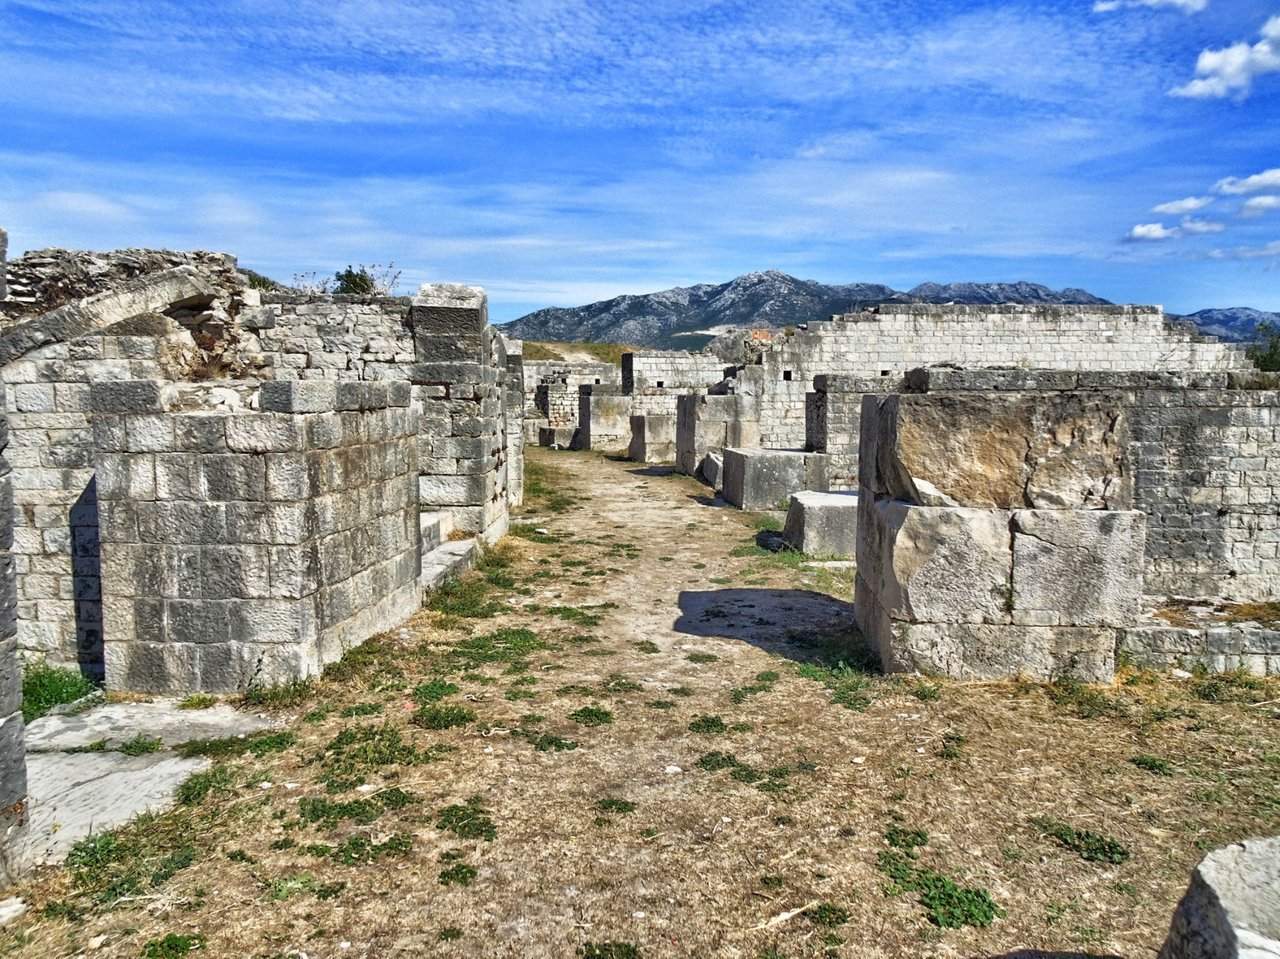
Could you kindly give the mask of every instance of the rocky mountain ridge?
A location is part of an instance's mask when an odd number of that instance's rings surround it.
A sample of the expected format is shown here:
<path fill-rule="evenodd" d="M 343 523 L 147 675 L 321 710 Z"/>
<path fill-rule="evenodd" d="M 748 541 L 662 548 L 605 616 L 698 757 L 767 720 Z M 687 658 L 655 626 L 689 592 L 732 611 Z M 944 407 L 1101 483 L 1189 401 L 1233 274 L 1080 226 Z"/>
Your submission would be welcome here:
<path fill-rule="evenodd" d="M 773 269 L 744 275 L 722 284 L 702 284 L 641 295 L 626 295 L 574 308 L 552 307 L 530 313 L 502 327 L 509 336 L 536 341 L 625 343 L 655 348 L 697 350 L 728 329 L 774 329 L 827 319 L 831 314 L 852 312 L 878 303 L 909 302 L 979 304 L 1022 303 L 1106 305 L 1110 302 L 1079 288 L 1056 290 L 1034 283 L 924 283 L 904 292 L 879 284 L 859 283 L 836 285 L 798 279 Z M 1280 322 L 1280 315 L 1238 308 L 1225 310 L 1205 310 L 1187 317 L 1205 332 L 1232 340 L 1250 340 L 1259 321 Z"/>

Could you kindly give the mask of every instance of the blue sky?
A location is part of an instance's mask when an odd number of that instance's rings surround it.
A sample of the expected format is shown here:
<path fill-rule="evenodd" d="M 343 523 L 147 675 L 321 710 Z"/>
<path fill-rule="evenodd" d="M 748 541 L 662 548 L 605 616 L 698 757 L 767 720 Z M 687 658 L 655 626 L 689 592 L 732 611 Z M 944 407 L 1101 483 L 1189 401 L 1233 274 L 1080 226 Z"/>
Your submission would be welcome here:
<path fill-rule="evenodd" d="M 1082 287 L 1116 302 L 1162 303 L 1172 312 L 1241 305 L 1280 311 L 1280 0 L 1060 0 L 957 3 L 916 0 L 749 2 L 570 0 L 410 2 L 406 0 L 0 0 L 0 130 L 0 225 L 10 230 L 10 254 L 44 246 L 208 248 L 237 253 L 242 264 L 287 282 L 297 273 L 394 260 L 407 292 L 423 281 L 483 284 L 498 322 L 546 305 L 567 305 L 731 277 L 767 267 L 826 282 L 1027 281 Z"/>

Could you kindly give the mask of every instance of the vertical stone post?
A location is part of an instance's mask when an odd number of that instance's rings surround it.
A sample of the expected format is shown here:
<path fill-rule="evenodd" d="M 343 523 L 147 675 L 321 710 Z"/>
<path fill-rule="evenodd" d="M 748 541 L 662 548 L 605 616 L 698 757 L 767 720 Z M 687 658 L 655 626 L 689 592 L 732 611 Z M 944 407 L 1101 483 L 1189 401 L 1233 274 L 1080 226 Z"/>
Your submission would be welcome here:
<path fill-rule="evenodd" d="M 21 713 L 22 686 L 16 634 L 16 596 L 13 559 L 11 552 L 13 537 L 13 500 L 10 468 L 4 456 L 8 443 L 7 419 L 0 412 L 0 888 L 13 884 L 27 872 L 25 849 L 27 781 L 26 775 L 23 719 Z M 0 411 L 5 407 L 0 386 Z M 0 255 L 0 274 L 3 274 L 3 257 Z"/>

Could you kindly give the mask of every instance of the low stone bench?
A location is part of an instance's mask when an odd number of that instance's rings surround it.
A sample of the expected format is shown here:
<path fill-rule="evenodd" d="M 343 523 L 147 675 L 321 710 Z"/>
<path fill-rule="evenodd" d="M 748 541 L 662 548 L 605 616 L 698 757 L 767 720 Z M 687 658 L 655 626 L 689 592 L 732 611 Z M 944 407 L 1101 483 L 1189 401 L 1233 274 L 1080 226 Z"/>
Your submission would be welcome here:
<path fill-rule="evenodd" d="M 792 548 L 808 555 L 824 556 L 853 557 L 856 553 L 858 494 L 851 492 L 826 492 L 803 490 L 792 494 L 783 534 L 784 541 Z"/>
<path fill-rule="evenodd" d="M 824 454 L 803 451 L 740 447 L 725 449 L 722 481 L 723 497 L 730 504 L 746 510 L 777 510 L 796 492 L 806 490 L 826 491 L 828 487 L 828 457 Z"/>
<path fill-rule="evenodd" d="M 1223 956 L 1244 959 L 1275 959 L 1280 956 L 1280 836 L 1262 839 L 1250 839 L 1211 852 L 1195 870 L 1187 890 L 1176 909 L 1168 936 L 1159 954 L 1159 959 L 1218 959 Z"/>

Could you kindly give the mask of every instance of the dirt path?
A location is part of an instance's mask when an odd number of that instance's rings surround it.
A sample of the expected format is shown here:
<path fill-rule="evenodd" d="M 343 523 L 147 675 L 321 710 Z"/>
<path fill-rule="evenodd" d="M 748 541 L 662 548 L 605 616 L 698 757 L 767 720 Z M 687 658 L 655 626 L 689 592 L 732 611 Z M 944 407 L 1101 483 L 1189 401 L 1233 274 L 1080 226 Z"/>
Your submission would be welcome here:
<path fill-rule="evenodd" d="M 289 736 L 210 746 L 221 766 L 174 814 L 121 833 L 110 850 L 93 849 L 71 873 L 46 874 L 26 892 L 38 914 L 0 934 L 0 949 L 19 955 L 142 955 L 153 943 L 187 943 L 219 956 L 714 957 L 1041 955 L 1154 955 L 1201 847 L 1280 829 L 1280 734 L 1270 688 L 1235 681 L 1195 690 L 1150 676 L 1110 691 L 1013 683 L 964 687 L 924 679 L 865 676 L 851 628 L 849 576 L 757 548 L 755 518 L 711 503 L 695 482 L 590 455 L 531 450 L 528 519 L 471 574 L 409 624 L 354 651 L 317 684 L 268 698 L 298 716 Z M 1053 836 L 1055 822 L 1098 833 L 1103 858 L 1086 859 Z M 980 925 L 945 928 L 950 916 Z"/>

